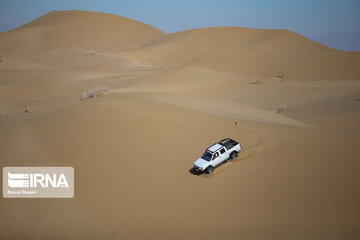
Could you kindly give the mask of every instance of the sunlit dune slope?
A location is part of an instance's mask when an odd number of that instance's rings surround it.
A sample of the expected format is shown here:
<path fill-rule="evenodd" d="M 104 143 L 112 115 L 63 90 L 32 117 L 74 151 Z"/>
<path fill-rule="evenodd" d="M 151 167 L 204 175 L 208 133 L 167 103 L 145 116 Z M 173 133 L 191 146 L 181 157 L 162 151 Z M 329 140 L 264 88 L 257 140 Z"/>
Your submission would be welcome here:
<path fill-rule="evenodd" d="M 306 38 L 296 33 L 285 30 L 270 30 L 233 27 L 220 27 L 213 28 L 197 29 L 165 35 L 148 42 L 140 48 L 130 51 L 118 53 L 126 57 L 148 64 L 166 66 L 177 66 L 186 64 L 202 66 L 213 70 L 237 73 L 256 77 L 260 76 L 271 77 L 279 75 L 284 72 L 293 78 L 304 77 L 315 79 L 324 78 L 341 78 L 354 79 L 360 77 L 360 70 L 354 66 L 360 63 L 360 54 L 356 52 L 343 52 L 330 48 Z"/>
<path fill-rule="evenodd" d="M 182 64 L 196 58 L 210 53 L 228 49 L 261 49 L 265 52 L 283 52 L 289 50 L 293 52 L 327 52 L 335 50 L 310 40 L 298 34 L 284 30 L 269 30 L 233 27 L 219 27 L 215 28 L 204 28 L 191 30 L 169 34 L 159 37 L 149 42 L 133 52 L 128 53 L 145 61 L 151 61 L 155 64 L 170 64 L 175 65 Z"/>
<path fill-rule="evenodd" d="M 162 31 L 146 24 L 135 21 L 127 18 L 109 14 L 74 10 L 75 11 L 53 11 L 29 23 L 8 32 L 0 34 L 0 52 L 11 54 L 18 54 L 31 53 L 55 48 L 72 46 L 95 50 L 105 50 L 109 48 L 113 48 L 130 49 L 141 45 L 154 38 L 164 34 Z"/>
<path fill-rule="evenodd" d="M 264 233 L 279 238 L 292 238 L 300 234 L 310 237 L 318 233 L 326 234 L 336 229 L 342 229 L 340 223 L 345 224 L 349 232 L 355 231 L 359 217 L 357 209 L 359 192 L 357 187 L 359 151 L 355 150 L 357 137 L 339 136 L 335 139 L 331 134 L 318 132 L 312 129 L 239 121 L 240 139 L 244 147 L 238 160 L 228 162 L 216 169 L 215 174 L 198 176 L 191 174 L 192 163 L 200 156 L 205 148 L 223 137 L 237 138 L 232 119 L 182 108 L 148 99 L 142 94 L 114 95 L 75 104 L 19 123 L 9 122 L 1 127 L 0 146 L 2 157 L 13 166 L 22 166 L 30 163 L 34 166 L 73 166 L 75 170 L 76 191 L 74 199 L 37 199 L 33 201 L 13 201 L 1 198 L 1 223 L 6 231 L 0 232 L 1 238 L 25 239 L 31 233 L 32 238 L 47 239 L 55 236 L 59 239 L 79 237 L 89 239 L 110 238 L 120 236 L 135 239 L 183 239 L 190 235 L 200 239 L 236 238 L 261 239 Z M 327 223 L 330 217 L 335 217 L 334 223 Z M 208 230 L 199 232 L 199 226 Z M 19 225 L 23 227 L 21 232 L 17 231 Z"/>

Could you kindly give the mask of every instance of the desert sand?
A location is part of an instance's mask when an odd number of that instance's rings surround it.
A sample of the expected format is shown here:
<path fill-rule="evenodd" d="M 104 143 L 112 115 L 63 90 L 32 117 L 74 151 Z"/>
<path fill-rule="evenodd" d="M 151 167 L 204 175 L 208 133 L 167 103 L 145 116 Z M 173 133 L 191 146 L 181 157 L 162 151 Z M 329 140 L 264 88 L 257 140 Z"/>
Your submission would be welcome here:
<path fill-rule="evenodd" d="M 71 199 L 0 199 L 0 239 L 271 239 L 360 239 L 360 53 L 339 51 L 322 45 L 290 31 L 223 27 L 199 29 L 167 34 L 151 26 L 122 17 L 108 14 L 82 11 L 53 11 L 32 22 L 0 35 L 0 166 L 73 166 L 75 170 L 75 197 Z M 208 146 L 226 137 L 231 137 L 241 142 L 244 148 L 237 159 L 223 164 L 210 175 L 197 175 L 192 172 L 193 163 Z M 95 86 L 105 86 L 111 89 L 107 96 L 80 101 L 81 94 Z"/>

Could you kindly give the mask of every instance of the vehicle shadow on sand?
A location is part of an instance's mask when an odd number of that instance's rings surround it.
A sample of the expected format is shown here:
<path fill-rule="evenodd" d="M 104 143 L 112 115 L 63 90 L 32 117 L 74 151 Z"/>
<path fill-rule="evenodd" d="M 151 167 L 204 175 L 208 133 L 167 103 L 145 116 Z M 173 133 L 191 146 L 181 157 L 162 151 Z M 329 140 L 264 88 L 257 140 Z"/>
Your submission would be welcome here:
<path fill-rule="evenodd" d="M 249 159 L 254 156 L 254 153 L 250 153 L 248 154 L 240 157 L 236 159 L 231 160 L 230 162 L 226 161 L 221 163 L 220 165 L 215 168 L 215 172 L 211 174 L 207 174 L 204 172 L 199 171 L 194 167 L 192 167 L 189 171 L 192 175 L 199 176 L 203 175 L 205 176 L 209 176 L 217 174 L 225 170 L 230 167 L 231 167 L 232 164 L 243 161 Z M 223 165 L 225 166 L 222 166 Z"/>
<path fill-rule="evenodd" d="M 204 172 L 196 170 L 195 166 L 194 168 L 193 166 L 189 171 L 190 173 L 197 176 L 204 175 L 210 175 L 208 174 L 207 174 Z M 220 163 L 215 169 L 219 167 L 228 161 L 223 161 L 225 162 Z"/>
<path fill-rule="evenodd" d="M 205 173 L 197 170 L 195 169 L 197 168 L 193 167 L 189 170 L 190 173 L 194 175 L 199 176 L 204 174 Z"/>

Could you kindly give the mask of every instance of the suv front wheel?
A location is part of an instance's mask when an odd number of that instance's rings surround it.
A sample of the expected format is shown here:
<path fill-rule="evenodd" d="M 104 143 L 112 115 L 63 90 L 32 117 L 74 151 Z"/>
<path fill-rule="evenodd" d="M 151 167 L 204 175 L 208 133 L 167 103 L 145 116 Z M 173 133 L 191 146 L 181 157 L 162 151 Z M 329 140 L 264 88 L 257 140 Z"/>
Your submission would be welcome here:
<path fill-rule="evenodd" d="M 213 173 L 214 172 L 214 168 L 212 166 L 208 166 L 210 167 L 206 168 L 206 173 L 209 174 Z"/>

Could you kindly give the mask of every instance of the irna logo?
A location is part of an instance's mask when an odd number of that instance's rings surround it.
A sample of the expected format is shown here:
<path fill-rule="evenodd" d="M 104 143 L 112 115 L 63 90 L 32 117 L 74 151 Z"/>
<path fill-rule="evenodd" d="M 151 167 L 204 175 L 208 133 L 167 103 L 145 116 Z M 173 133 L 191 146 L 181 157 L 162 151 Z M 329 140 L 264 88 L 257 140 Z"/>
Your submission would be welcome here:
<path fill-rule="evenodd" d="M 8 198 L 70 198 L 74 197 L 74 171 L 73 167 L 3 167 L 3 197 Z"/>
<path fill-rule="evenodd" d="M 12 173 L 8 172 L 8 186 L 14 188 L 35 188 L 39 186 L 39 187 L 46 188 L 50 186 L 53 187 L 57 188 L 62 187 L 69 187 L 69 185 L 66 178 L 64 174 L 60 174 L 58 177 L 57 174 L 52 174 L 52 176 L 49 174 L 41 174 L 37 173 L 33 174 Z"/>

